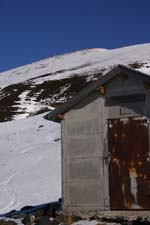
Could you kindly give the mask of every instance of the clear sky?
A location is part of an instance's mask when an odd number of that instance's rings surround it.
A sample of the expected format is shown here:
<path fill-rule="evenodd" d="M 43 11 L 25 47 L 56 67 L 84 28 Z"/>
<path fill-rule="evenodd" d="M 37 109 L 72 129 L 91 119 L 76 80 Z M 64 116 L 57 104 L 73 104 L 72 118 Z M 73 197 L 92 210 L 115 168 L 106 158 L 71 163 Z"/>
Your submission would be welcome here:
<path fill-rule="evenodd" d="M 0 71 L 4 71 L 15 67 L 29 63 L 55 55 L 87 48 L 105 48 L 110 49 L 125 46 L 150 42 L 150 0 L 0 0 Z"/>

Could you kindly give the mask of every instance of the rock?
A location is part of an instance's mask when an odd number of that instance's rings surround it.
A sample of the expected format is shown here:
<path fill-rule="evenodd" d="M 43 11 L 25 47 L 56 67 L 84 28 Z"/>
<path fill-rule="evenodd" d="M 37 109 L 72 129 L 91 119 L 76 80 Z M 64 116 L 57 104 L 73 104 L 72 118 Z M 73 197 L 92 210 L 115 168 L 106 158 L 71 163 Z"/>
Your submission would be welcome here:
<path fill-rule="evenodd" d="M 9 221 L 7 221 L 3 219 L 1 220 L 0 221 L 0 225 L 17 225 L 17 223 L 13 221 L 7 220 Z"/>
<path fill-rule="evenodd" d="M 26 215 L 22 221 L 22 223 L 26 225 L 30 225 L 34 223 L 35 219 L 35 216 L 33 215 Z"/>
<path fill-rule="evenodd" d="M 44 216 L 42 217 L 37 221 L 35 225 L 59 225 L 59 223 L 56 219 L 51 217 L 50 219 L 48 216 Z"/>
<path fill-rule="evenodd" d="M 62 223 L 69 225 L 82 219 L 80 218 L 82 217 L 77 216 L 72 213 L 64 213 L 63 211 L 60 211 L 56 212 L 56 220 L 59 221 L 59 224 Z"/>
<path fill-rule="evenodd" d="M 50 217 L 54 217 L 53 218 L 56 216 L 56 212 L 60 210 L 61 210 L 61 201 L 59 198 L 59 201 L 54 204 L 49 204 L 44 207 L 44 214 Z"/>
<path fill-rule="evenodd" d="M 7 215 L 8 218 L 18 219 L 23 218 L 27 215 L 25 213 L 21 213 L 15 214 L 15 213 L 11 215 Z"/>
<path fill-rule="evenodd" d="M 97 224 L 95 225 L 106 225 L 106 223 L 100 222 Z"/>
<path fill-rule="evenodd" d="M 56 219 L 51 217 L 50 219 L 51 225 L 59 225 L 59 223 Z"/>
<path fill-rule="evenodd" d="M 55 217 L 55 210 L 53 206 L 51 205 L 47 205 L 49 206 L 46 206 L 44 210 L 44 214 L 50 217 Z"/>
<path fill-rule="evenodd" d="M 22 207 L 20 211 L 23 211 L 28 210 L 33 208 L 33 206 L 25 206 L 23 207 Z"/>
<path fill-rule="evenodd" d="M 41 217 L 45 215 L 44 209 L 42 208 L 43 209 L 39 209 L 34 212 L 35 217 L 37 218 Z"/>
<path fill-rule="evenodd" d="M 132 225 L 150 225 L 149 219 L 148 221 L 146 217 L 145 219 L 141 217 L 138 217 L 136 221 L 135 219 L 132 223 Z"/>
<path fill-rule="evenodd" d="M 35 224 L 36 225 L 52 225 L 50 220 L 48 216 L 44 216 L 40 218 Z"/>
<path fill-rule="evenodd" d="M 126 221 L 121 224 L 123 225 L 131 225 L 131 223 L 130 222 L 126 222 Z"/>
<path fill-rule="evenodd" d="M 44 125 L 39 125 L 39 129 L 40 128 L 44 127 Z"/>
<path fill-rule="evenodd" d="M 58 138 L 54 139 L 55 142 L 57 142 L 61 140 L 61 138 Z"/>
<path fill-rule="evenodd" d="M 59 223 L 59 225 L 68 225 L 64 222 L 60 222 L 62 223 Z"/>
<path fill-rule="evenodd" d="M 12 214 L 16 212 L 16 210 L 11 210 L 11 211 L 7 213 L 7 215 Z"/>

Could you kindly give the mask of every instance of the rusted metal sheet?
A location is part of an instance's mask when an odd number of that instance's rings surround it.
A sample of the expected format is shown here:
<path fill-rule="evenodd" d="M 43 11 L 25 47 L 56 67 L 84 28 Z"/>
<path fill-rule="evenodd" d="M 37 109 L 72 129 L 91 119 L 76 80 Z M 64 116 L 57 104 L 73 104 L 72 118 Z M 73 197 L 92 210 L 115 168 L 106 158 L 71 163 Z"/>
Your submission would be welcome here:
<path fill-rule="evenodd" d="M 109 183 L 110 205 L 111 209 L 150 209 L 150 164 L 149 141 L 149 127 L 148 120 L 139 117 L 135 118 L 113 119 L 108 119 L 108 145 L 110 158 L 109 169 Z"/>

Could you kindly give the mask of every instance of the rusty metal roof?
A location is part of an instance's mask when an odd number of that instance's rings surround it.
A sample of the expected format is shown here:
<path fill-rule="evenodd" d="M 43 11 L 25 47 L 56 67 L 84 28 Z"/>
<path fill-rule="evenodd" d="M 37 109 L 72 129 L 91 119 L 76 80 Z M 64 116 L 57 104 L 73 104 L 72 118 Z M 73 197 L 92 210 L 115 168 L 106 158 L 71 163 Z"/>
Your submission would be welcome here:
<path fill-rule="evenodd" d="M 103 85 L 107 83 L 110 80 L 121 73 L 127 74 L 129 76 L 135 76 L 139 78 L 137 79 L 145 79 L 145 81 L 150 82 L 150 77 L 149 75 L 136 70 L 135 70 L 123 65 L 119 65 L 117 66 L 104 75 L 99 79 L 95 81 L 94 81 L 85 88 L 82 90 L 71 99 L 67 101 L 67 102 L 56 108 L 56 109 L 49 113 L 44 116 L 45 119 L 57 122 L 60 122 L 61 120 L 62 119 L 58 118 L 58 115 L 66 113 L 68 111 L 74 106 L 89 95 L 96 89 L 101 85 Z"/>

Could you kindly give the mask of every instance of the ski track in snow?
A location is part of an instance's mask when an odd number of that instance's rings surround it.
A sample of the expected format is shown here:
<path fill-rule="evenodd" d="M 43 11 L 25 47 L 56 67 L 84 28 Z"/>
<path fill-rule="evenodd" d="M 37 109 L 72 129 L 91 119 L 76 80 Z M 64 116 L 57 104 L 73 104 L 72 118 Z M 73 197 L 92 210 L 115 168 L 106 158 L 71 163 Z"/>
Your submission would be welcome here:
<path fill-rule="evenodd" d="M 4 186 L 6 190 L 7 191 L 8 191 L 11 197 L 9 200 L 9 202 L 10 203 L 6 204 L 6 206 L 3 206 L 3 211 L 7 211 L 6 212 L 10 210 L 10 208 L 16 208 L 17 206 L 18 201 L 17 200 L 17 196 L 15 192 L 11 186 L 11 184 L 12 184 L 15 177 L 23 172 L 23 171 L 28 170 L 29 170 L 40 162 L 42 157 L 40 156 L 38 156 L 36 160 L 36 162 L 34 159 L 34 163 L 29 165 L 25 165 L 27 166 L 14 173 L 4 181 L 1 183 L 0 184 L 0 190 L 2 185 L 3 186 Z"/>
<path fill-rule="evenodd" d="M 15 209 L 17 210 L 26 205 L 36 205 L 45 203 L 51 201 L 57 201 L 60 196 L 61 198 L 61 190 L 60 167 L 61 167 L 60 160 L 60 142 L 53 141 L 60 136 L 60 125 L 46 121 L 43 117 L 45 115 L 39 115 L 30 118 L 18 120 L 4 123 L 0 123 L 0 182 L 0 213 L 6 213 L 10 211 Z M 42 124 L 41 128 L 38 127 Z"/>
<path fill-rule="evenodd" d="M 21 151 L 20 153 L 22 154 L 27 153 L 33 150 L 36 150 L 36 147 L 39 147 L 43 145 L 41 144 L 46 144 L 46 142 L 42 141 L 40 142 L 38 142 L 33 145 L 32 146 L 32 147 L 27 148 Z"/>

